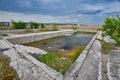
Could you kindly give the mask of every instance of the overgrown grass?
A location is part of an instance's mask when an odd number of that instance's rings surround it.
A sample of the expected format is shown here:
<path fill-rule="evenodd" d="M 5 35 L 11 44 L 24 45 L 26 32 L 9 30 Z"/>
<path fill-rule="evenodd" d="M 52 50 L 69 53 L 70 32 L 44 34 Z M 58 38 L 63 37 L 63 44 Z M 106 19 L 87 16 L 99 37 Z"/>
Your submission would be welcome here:
<path fill-rule="evenodd" d="M 37 58 L 38 60 L 46 64 L 57 71 L 63 74 L 65 74 L 65 73 L 71 64 L 72 62 L 69 60 L 65 58 L 57 56 L 56 54 L 52 53 L 47 53 L 47 54 L 40 56 Z"/>
<path fill-rule="evenodd" d="M 3 53 L 0 53 L 0 76 L 0 80 L 21 80 L 17 77 L 19 76 L 17 75 L 15 70 L 14 70 L 9 66 L 9 62 L 10 62 L 8 58 L 5 56 L 1 55 Z"/>
<path fill-rule="evenodd" d="M 96 32 L 90 32 L 82 31 L 78 31 L 76 32 L 74 33 L 76 34 L 78 33 L 81 34 L 79 33 L 84 34 L 96 34 Z"/>
<path fill-rule="evenodd" d="M 84 50 L 84 46 L 79 47 L 78 45 L 77 47 L 76 47 L 71 51 L 68 53 L 67 52 L 67 56 L 70 60 L 71 59 L 72 62 L 74 62 L 78 57 L 83 50 Z"/>
<path fill-rule="evenodd" d="M 41 28 L 40 31 L 41 32 L 53 31 L 50 29 L 46 28 Z"/>
<path fill-rule="evenodd" d="M 81 47 L 80 49 L 80 46 L 78 50 L 78 47 L 74 49 L 68 53 L 66 53 L 66 56 L 62 56 L 62 52 L 61 55 L 56 53 L 50 53 L 50 52 L 44 55 L 38 57 L 37 59 L 42 62 L 46 64 L 57 71 L 63 74 L 64 75 L 69 68 L 72 63 L 76 60 L 82 51 L 83 51 L 84 47 Z"/>
<path fill-rule="evenodd" d="M 56 63 L 59 58 L 58 56 L 57 56 L 53 53 L 48 53 L 44 55 L 38 57 L 38 61 L 39 60 L 45 63 L 50 66 L 52 65 L 50 64 Z"/>
<path fill-rule="evenodd" d="M 120 35 L 118 34 L 107 32 L 105 34 L 110 36 L 117 42 L 117 46 L 120 46 Z"/>
<path fill-rule="evenodd" d="M 105 41 L 101 41 L 102 45 L 102 50 L 105 54 L 106 53 L 111 50 L 114 49 L 115 49 L 115 44 L 107 43 Z"/>
<path fill-rule="evenodd" d="M 32 33 L 33 31 L 29 29 L 26 29 L 25 32 L 28 33 Z"/>
<path fill-rule="evenodd" d="M 48 28 L 44 28 L 39 30 L 41 31 L 39 32 L 43 32 L 52 31 L 58 31 L 59 29 L 54 28 L 50 28 L 46 29 Z"/>

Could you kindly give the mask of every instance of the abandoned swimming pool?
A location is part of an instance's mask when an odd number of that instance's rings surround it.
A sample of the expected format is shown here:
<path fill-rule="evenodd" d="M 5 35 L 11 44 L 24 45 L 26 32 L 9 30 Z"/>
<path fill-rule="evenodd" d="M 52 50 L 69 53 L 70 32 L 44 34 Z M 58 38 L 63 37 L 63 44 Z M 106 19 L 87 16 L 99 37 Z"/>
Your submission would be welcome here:
<path fill-rule="evenodd" d="M 65 74 L 68 69 L 70 66 L 77 58 L 84 49 L 85 47 L 90 41 L 93 37 L 95 35 L 91 34 L 73 34 L 75 35 L 67 36 L 68 37 L 64 36 L 56 37 L 48 39 L 42 40 L 35 42 L 24 44 L 25 45 L 39 48 L 48 52 L 49 53 L 44 55 L 40 56 L 42 55 L 37 55 L 33 54 L 34 57 L 36 58 L 40 61 L 46 64 L 52 68 L 63 74 Z"/>

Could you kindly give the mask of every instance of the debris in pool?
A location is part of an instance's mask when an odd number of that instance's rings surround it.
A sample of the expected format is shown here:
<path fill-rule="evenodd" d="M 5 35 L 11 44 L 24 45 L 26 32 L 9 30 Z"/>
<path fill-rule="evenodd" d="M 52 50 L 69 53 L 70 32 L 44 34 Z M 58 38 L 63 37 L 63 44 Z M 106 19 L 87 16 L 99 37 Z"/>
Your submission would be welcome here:
<path fill-rule="evenodd" d="M 50 49 L 51 49 L 51 47 L 47 47 Z"/>
<path fill-rule="evenodd" d="M 61 58 L 64 60 L 67 58 L 63 57 Z"/>
<path fill-rule="evenodd" d="M 61 51 L 64 51 L 64 49 L 61 49 Z"/>

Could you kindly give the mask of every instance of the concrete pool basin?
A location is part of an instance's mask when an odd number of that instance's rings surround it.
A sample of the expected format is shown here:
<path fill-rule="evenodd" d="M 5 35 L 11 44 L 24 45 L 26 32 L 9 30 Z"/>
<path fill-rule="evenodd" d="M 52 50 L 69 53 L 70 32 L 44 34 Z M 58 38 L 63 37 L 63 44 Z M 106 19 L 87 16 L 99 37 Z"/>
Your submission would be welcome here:
<path fill-rule="evenodd" d="M 65 75 L 64 77 L 63 75 L 41 62 L 40 62 L 30 55 L 23 50 L 19 48 L 18 46 L 14 45 L 6 41 L 5 42 L 3 40 L 4 44 L 9 44 L 9 46 L 12 46 L 12 48 L 9 50 L 6 51 L 3 54 L 7 55 L 9 57 L 13 60 L 10 62 L 11 66 L 17 71 L 17 73 L 20 73 L 18 74 L 20 77 L 21 80 L 28 78 L 27 79 L 31 79 L 32 78 L 32 79 L 38 79 L 38 80 L 43 79 L 43 80 L 48 80 L 49 79 L 49 80 L 54 80 L 55 78 L 56 80 L 77 80 L 75 78 L 77 78 L 76 75 L 78 75 L 79 74 L 77 71 L 80 70 L 80 68 L 85 67 L 81 65 L 84 63 L 84 61 L 86 61 L 87 56 L 89 58 L 88 54 L 91 54 L 89 52 L 91 52 L 92 51 L 94 53 L 94 50 L 91 50 L 91 48 L 93 46 L 93 47 L 96 46 L 96 48 L 98 48 L 97 50 L 100 49 L 98 47 L 100 47 L 100 46 L 96 45 L 97 42 L 99 44 L 99 41 L 96 41 L 96 37 L 98 36 L 99 32 L 92 39 L 89 43 L 85 48 L 79 57 L 77 59 L 71 66 Z M 26 66 L 28 65 L 29 66 L 30 64 L 34 64 L 34 70 L 33 69 L 30 69 L 30 71 L 27 70 L 29 69 L 29 67 L 28 68 L 24 68 Z M 22 67 L 18 69 L 18 68 L 16 68 L 15 64 L 17 63 L 19 65 L 19 67 Z M 35 72 L 35 73 L 37 72 L 37 74 L 35 76 L 34 73 L 29 72 L 32 70 L 33 72 Z M 22 61 L 23 59 L 24 63 L 22 62 L 20 64 L 22 65 L 19 65 L 19 61 Z M 28 62 L 29 64 L 24 64 L 24 63 Z M 93 56 L 93 58 L 90 59 L 96 59 L 96 58 L 94 58 L 94 56 Z M 90 64 L 90 66 L 93 66 L 94 67 L 95 66 Z M 93 76 L 99 76 L 97 74 Z M 26 73 L 26 70 L 29 71 Z M 31 74 L 31 77 L 28 76 Z M 99 61 L 99 59 L 95 61 Z M 22 70 L 22 68 L 24 68 L 24 70 Z M 25 76 L 21 76 L 21 74 Z M 80 78 L 80 74 L 78 78 Z M 87 76 L 87 74 L 85 74 L 84 76 L 86 75 Z M 14 56 L 13 56 L 13 53 L 14 53 Z M 96 54 L 93 54 L 93 55 L 96 55 Z M 18 56 L 18 57 L 15 57 L 15 56 Z M 99 57 L 99 56 L 96 56 L 96 57 Z M 37 68 L 35 69 L 35 67 Z M 92 70 L 91 72 L 93 72 Z M 18 70 L 21 69 L 21 70 Z M 22 74 L 25 73 L 25 74 Z M 11 51 L 13 51 L 11 52 Z M 16 60 L 14 61 L 14 60 Z M 13 63 L 15 63 L 13 64 Z M 96 67 L 96 68 L 98 68 Z M 23 72 L 21 73 L 21 72 Z M 91 75 L 92 76 L 92 74 Z M 4 46 L 5 47 L 5 46 Z M 98 46 L 98 47 L 97 47 Z M 93 48 L 92 48 L 93 49 Z M 12 50 L 11 50 L 12 49 Z M 21 56 L 21 57 L 20 56 Z M 23 56 L 23 57 L 22 57 Z M 88 61 L 88 60 L 87 60 Z M 36 69 L 37 69 L 37 70 Z M 39 70 L 38 70 L 39 69 Z M 95 71 L 95 70 L 94 70 Z M 39 72 L 40 71 L 40 72 Z M 44 75 L 43 75 L 44 74 Z M 38 75 L 39 75 L 39 76 Z M 94 78 L 94 77 L 93 78 Z"/>

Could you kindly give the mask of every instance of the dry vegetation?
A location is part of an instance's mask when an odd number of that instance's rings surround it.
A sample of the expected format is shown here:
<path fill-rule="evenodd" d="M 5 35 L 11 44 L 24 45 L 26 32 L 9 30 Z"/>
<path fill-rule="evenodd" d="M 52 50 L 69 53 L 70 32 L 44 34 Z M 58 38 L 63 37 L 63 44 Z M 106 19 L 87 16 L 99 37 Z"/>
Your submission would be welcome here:
<path fill-rule="evenodd" d="M 97 30 L 101 28 L 101 26 L 78 26 L 77 29 L 80 30 Z M 59 29 L 72 29 L 72 26 L 71 25 L 68 25 L 64 26 L 58 26 Z M 50 26 L 49 25 L 49 27 L 50 27 Z"/>
<path fill-rule="evenodd" d="M 12 69 L 9 65 L 9 59 L 7 57 L 0 54 L 0 80 L 19 80 L 18 76 L 15 71 L 15 70 Z"/>
<path fill-rule="evenodd" d="M 62 51 L 58 53 L 50 53 L 50 52 L 44 55 L 40 56 L 39 55 L 37 59 L 46 64 L 57 71 L 63 74 L 64 75 L 69 68 L 72 63 L 76 60 L 82 51 L 83 51 L 84 47 L 76 46 L 78 47 L 76 47 L 73 49 L 69 51 L 67 51 L 63 50 L 67 53 L 63 53 Z"/>

